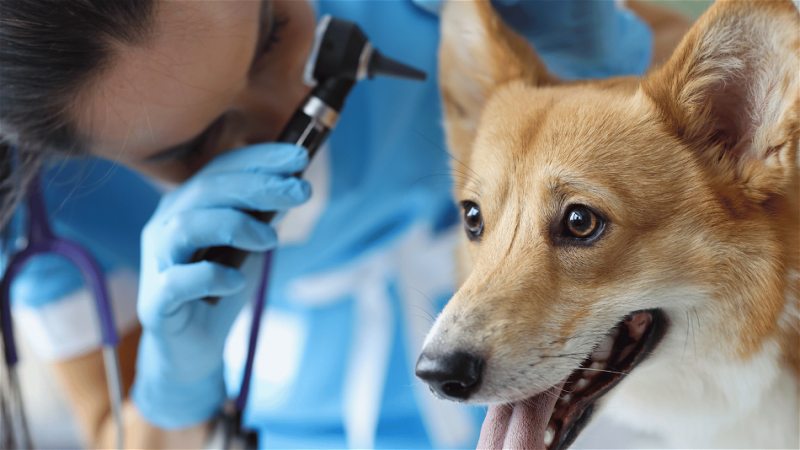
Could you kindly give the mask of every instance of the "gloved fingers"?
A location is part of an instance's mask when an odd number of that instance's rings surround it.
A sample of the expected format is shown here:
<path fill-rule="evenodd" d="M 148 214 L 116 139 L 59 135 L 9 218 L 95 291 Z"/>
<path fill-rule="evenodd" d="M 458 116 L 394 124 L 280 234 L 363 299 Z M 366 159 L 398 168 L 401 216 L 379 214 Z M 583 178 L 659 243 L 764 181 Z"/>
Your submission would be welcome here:
<path fill-rule="evenodd" d="M 296 173 L 304 169 L 309 161 L 309 155 L 305 148 L 291 144 L 283 143 L 262 143 L 252 145 L 220 154 L 209 162 L 197 175 L 205 175 L 218 174 L 232 172 L 256 172 L 272 174 L 289 175 Z"/>
<path fill-rule="evenodd" d="M 223 208 L 206 209 L 185 211 L 168 219 L 160 230 L 148 230 L 145 240 L 157 244 L 152 255 L 159 259 L 159 269 L 162 270 L 169 266 L 186 262 L 192 253 L 201 248 L 220 246 L 227 246 L 249 251 L 265 251 L 276 246 L 278 238 L 273 227 L 239 210 Z"/>
<path fill-rule="evenodd" d="M 181 332 L 192 318 L 194 307 L 202 306 L 191 303 L 209 296 L 223 297 L 235 294 L 245 289 L 246 279 L 238 270 L 208 261 L 201 261 L 196 263 L 171 266 L 157 275 L 157 280 L 149 279 L 157 285 L 144 288 L 151 294 L 139 300 L 137 307 L 139 318 L 145 328 L 170 333 Z"/>
<path fill-rule="evenodd" d="M 235 174 L 215 174 L 193 179 L 176 191 L 169 194 L 157 214 L 163 216 L 184 210 L 208 208 L 234 208 L 246 210 L 271 211 L 296 207 L 308 200 L 311 194 L 311 187 L 307 181 L 295 178 L 257 173 L 240 172 Z"/>

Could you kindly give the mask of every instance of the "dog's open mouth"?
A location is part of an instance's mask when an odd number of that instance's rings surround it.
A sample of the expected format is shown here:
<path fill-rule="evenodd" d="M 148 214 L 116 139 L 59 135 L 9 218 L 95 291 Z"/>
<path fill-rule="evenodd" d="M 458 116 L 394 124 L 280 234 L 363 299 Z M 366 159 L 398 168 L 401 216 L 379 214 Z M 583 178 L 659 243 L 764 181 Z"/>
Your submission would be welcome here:
<path fill-rule="evenodd" d="M 558 386 L 529 398 L 512 404 L 493 406 L 488 413 L 480 448 L 545 448 L 549 450 L 563 450 L 573 442 L 590 419 L 596 401 L 609 391 L 638 364 L 650 354 L 666 331 L 666 318 L 661 310 L 649 310 L 632 313 L 610 331 L 579 368 Z"/>

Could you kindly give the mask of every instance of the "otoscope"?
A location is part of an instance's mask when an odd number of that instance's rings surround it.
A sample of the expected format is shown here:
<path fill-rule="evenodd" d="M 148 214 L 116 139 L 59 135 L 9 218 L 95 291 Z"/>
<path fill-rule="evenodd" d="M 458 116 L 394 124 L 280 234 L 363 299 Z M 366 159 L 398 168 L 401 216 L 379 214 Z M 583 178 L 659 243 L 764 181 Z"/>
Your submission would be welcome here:
<path fill-rule="evenodd" d="M 347 96 L 358 81 L 380 75 L 425 81 L 426 73 L 381 55 L 372 45 L 358 25 L 326 15 L 320 21 L 316 30 L 315 41 L 304 71 L 304 82 L 315 87 L 296 111 L 277 139 L 277 142 L 292 143 L 307 148 L 310 159 L 314 156 L 336 124 Z M 226 246 L 200 249 L 192 255 L 190 262 L 205 260 L 219 263 L 229 267 L 240 268 L 249 252 Z M 250 215 L 266 223 L 271 222 L 277 212 L 245 211 Z M 208 297 L 203 299 L 215 305 L 219 297 Z M 300 178 L 303 172 L 298 172 L 292 176 Z"/>

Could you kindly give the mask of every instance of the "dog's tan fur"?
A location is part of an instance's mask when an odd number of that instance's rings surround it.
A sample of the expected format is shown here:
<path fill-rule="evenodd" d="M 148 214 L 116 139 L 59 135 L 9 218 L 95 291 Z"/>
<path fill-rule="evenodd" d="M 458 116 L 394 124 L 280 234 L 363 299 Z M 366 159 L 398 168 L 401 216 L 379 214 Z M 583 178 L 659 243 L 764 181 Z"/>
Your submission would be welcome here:
<path fill-rule="evenodd" d="M 479 204 L 486 228 L 480 241 L 464 240 L 459 261 L 465 280 L 437 321 L 426 342 L 426 351 L 467 350 L 487 360 L 483 384 L 471 401 L 482 403 L 517 401 L 549 388 L 574 371 L 607 331 L 631 311 L 661 307 L 670 322 L 668 333 L 652 355 L 613 391 L 612 399 L 636 399 L 620 406 L 641 425 L 673 435 L 681 445 L 798 445 L 798 378 L 800 374 L 800 317 L 798 313 L 798 254 L 800 250 L 798 160 L 800 126 L 800 15 L 791 1 L 719 1 L 701 17 L 663 67 L 644 77 L 563 83 L 550 74 L 533 49 L 501 22 L 487 1 L 450 1 L 443 10 L 440 73 L 449 149 L 454 155 L 455 198 Z M 557 236 L 566 207 L 576 204 L 588 205 L 607 219 L 606 231 L 592 246 L 573 245 Z M 665 423 L 647 425 L 657 417 Z"/>

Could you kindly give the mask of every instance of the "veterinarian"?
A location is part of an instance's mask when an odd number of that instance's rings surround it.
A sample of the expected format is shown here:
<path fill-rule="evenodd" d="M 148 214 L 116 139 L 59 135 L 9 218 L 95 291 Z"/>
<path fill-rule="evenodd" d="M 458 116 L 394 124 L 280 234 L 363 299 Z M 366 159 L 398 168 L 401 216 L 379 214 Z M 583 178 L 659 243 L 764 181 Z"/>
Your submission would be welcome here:
<path fill-rule="evenodd" d="M 239 271 L 209 264 L 184 264 L 194 249 L 224 244 L 258 252 L 277 247 L 244 424 L 258 431 L 261 447 L 474 447 L 484 412 L 436 400 L 412 374 L 429 320 L 453 292 L 451 244 L 463 225 L 451 199 L 436 78 L 437 2 L 305 2 L 301 1 L 173 2 L 158 0 L 2 0 L 0 33 L 0 128 L 4 171 L 2 205 L 6 251 L 24 234 L 24 210 L 12 215 L 33 174 L 41 169 L 49 217 L 57 233 L 87 247 L 101 262 L 109 280 L 117 326 L 124 335 L 120 348 L 124 386 L 131 389 L 125 412 L 127 447 L 198 446 L 206 439 L 207 425 L 240 387 L 258 260 L 255 256 Z M 15 325 L 39 355 L 50 361 L 91 445 L 103 446 L 112 433 L 92 301 L 75 269 L 59 258 L 41 257 L 30 264 L 12 287 Z M 309 89 L 301 84 L 301 72 L 312 43 L 316 18 L 324 12 L 357 23 L 383 52 L 429 73 L 427 83 L 378 80 L 355 87 L 327 147 L 308 166 L 305 182 L 287 176 L 309 164 L 304 149 L 271 142 Z M 618 2 L 534 2 L 498 0 L 495 6 L 510 24 L 532 41 L 553 72 L 566 79 L 643 73 L 659 48 L 646 24 Z M 288 210 L 276 228 L 248 219 L 239 209 Z M 215 307 L 199 300 L 208 294 L 224 297 Z"/>

